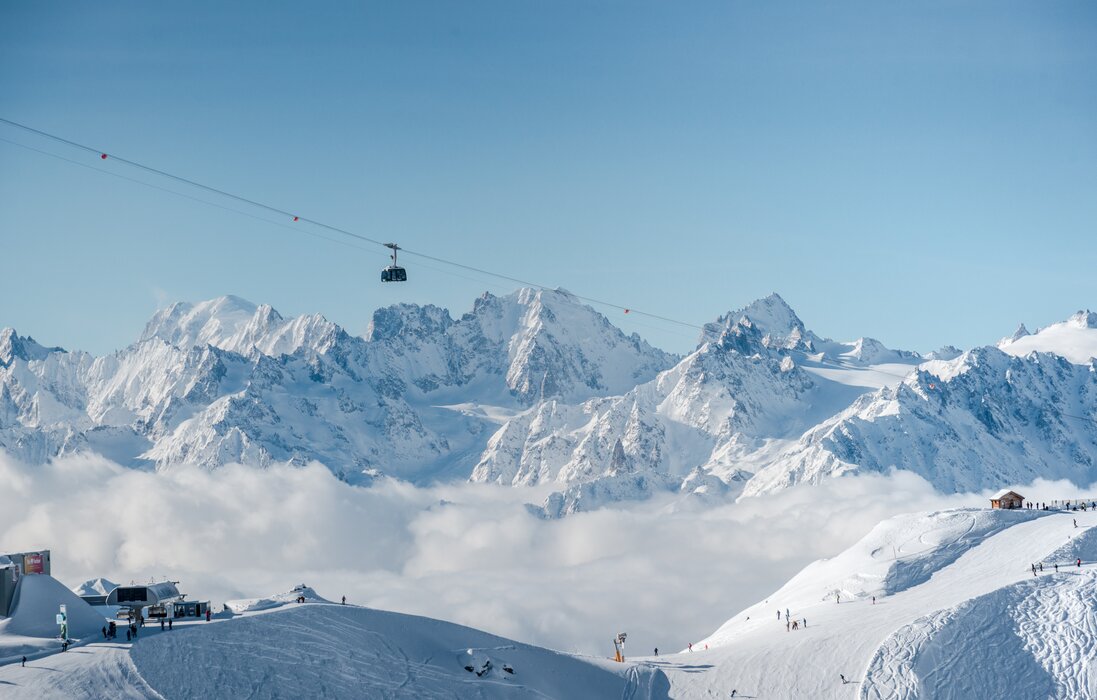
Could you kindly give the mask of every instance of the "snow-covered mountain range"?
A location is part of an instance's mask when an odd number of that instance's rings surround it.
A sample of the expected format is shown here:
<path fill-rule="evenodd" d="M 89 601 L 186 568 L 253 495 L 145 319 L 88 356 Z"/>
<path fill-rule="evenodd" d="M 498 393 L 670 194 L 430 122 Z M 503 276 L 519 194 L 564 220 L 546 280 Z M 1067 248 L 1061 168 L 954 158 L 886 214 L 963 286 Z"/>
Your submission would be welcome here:
<path fill-rule="evenodd" d="M 485 294 L 459 319 L 440 307 L 403 304 L 377 310 L 364 336 L 354 336 L 317 314 L 287 319 L 271 308 L 233 297 L 172 305 L 153 316 L 136 344 L 102 358 L 45 346 L 8 328 L 0 333 L 0 447 L 24 461 L 39 462 L 81 450 L 97 451 L 128 466 L 165 469 L 184 461 L 214 467 L 233 461 L 256 465 L 318 460 L 352 483 L 367 482 L 379 472 L 416 481 L 461 478 L 519 486 L 550 484 L 560 487 L 539 509 L 551 517 L 666 491 L 717 499 L 761 493 L 856 471 L 914 470 L 943 491 L 980 489 L 1045 476 L 1089 483 L 1097 479 L 1097 316 L 1087 311 L 1032 334 L 1023 329 L 998 344 L 963 352 L 951 347 L 926 355 L 887 348 L 871 337 L 838 343 L 810 331 L 778 294 L 766 297 L 703 326 L 696 350 L 680 359 L 623 332 L 567 292 L 525 289 L 503 297 Z"/>

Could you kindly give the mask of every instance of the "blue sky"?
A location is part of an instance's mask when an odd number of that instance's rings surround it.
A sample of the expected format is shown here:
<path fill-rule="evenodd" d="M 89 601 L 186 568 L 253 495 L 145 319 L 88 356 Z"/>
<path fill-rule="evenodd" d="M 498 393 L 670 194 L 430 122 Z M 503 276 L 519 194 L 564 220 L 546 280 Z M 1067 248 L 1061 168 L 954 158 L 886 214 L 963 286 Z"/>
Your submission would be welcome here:
<path fill-rule="evenodd" d="M 1087 2 L 831 3 L 413 2 L 391 3 L 5 3 L 0 6 L 0 115 L 329 223 L 435 255 L 697 324 L 777 290 L 815 331 L 843 340 L 869 334 L 892 346 L 921 350 L 992 342 L 1023 321 L 1032 326 L 1054 322 L 1095 302 L 1097 180 L 1097 5 Z M 435 303 L 462 314 L 482 291 L 507 292 L 514 285 L 408 257 L 409 283 L 380 285 L 383 249 L 343 245 L 254 219 L 96 172 L 111 172 L 203 196 L 0 125 L 0 137 L 80 161 L 86 168 L 0 142 L 0 323 L 48 343 L 103 353 L 133 341 L 154 309 L 167 302 L 236 294 L 292 314 L 317 311 L 359 333 L 375 308 L 397 302 Z M 697 332 L 603 308 L 612 321 L 671 351 L 692 349 Z"/>

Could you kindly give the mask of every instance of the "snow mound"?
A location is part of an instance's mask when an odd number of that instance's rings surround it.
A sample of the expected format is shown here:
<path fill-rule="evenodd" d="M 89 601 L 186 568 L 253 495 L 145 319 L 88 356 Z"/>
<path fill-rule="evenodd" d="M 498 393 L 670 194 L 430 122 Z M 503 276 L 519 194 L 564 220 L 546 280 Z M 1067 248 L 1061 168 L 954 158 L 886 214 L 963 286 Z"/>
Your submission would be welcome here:
<path fill-rule="evenodd" d="M 238 614 L 272 609 L 295 603 L 303 596 L 305 603 L 328 603 L 332 602 L 321 597 L 310 587 L 300 584 L 289 591 L 262 598 L 239 599 L 227 601 L 225 605 L 233 612 Z"/>
<path fill-rule="evenodd" d="M 177 699 L 221 697 L 430 698 L 436 697 L 491 698 L 573 698 L 592 697 L 666 698 L 670 687 L 663 673 L 655 669 L 580 658 L 522 644 L 462 626 L 426 618 L 340 605 L 315 605 L 288 609 L 151 637 L 134 646 L 130 653 L 137 671 L 150 686 Z M 225 649 L 232 649 L 232 664 L 225 664 Z"/>
<path fill-rule="evenodd" d="M 60 628 L 55 621 L 61 604 L 66 605 L 69 623 L 69 637 L 73 639 L 98 636 L 106 619 L 53 577 L 46 575 L 28 575 L 21 578 L 16 591 L 11 618 L 0 618 L 0 658 L 36 653 L 45 649 L 54 649 L 58 644 Z"/>

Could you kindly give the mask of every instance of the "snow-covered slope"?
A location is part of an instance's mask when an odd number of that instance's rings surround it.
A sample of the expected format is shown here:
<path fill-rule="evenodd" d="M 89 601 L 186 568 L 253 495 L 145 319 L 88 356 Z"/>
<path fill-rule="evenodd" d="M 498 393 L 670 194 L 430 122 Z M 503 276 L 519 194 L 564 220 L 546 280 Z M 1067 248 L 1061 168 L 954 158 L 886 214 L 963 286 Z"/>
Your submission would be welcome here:
<path fill-rule="evenodd" d="M 710 637 L 695 643 L 686 663 L 676 658 L 660 665 L 670 677 L 673 697 L 728 697 L 733 689 L 739 697 L 886 698 L 1094 698 L 1097 688 L 1091 680 L 1097 657 L 1097 600 L 1090 591 L 1096 582 L 1097 516 L 1091 512 L 998 511 L 967 509 L 899 516 L 884 522 L 842 555 L 810 565 L 767 599 L 735 615 Z M 1043 564 L 1034 577 L 1031 564 Z"/>
<path fill-rule="evenodd" d="M 147 626 L 136 643 L 96 643 L 72 652 L 29 663 L 25 670 L 18 665 L 0 666 L 0 695 L 15 698 L 195 698 L 251 697 L 274 698 L 622 698 L 655 700 L 669 697 L 667 679 L 660 670 L 644 665 L 620 664 L 546 650 L 438 620 L 341 605 L 307 604 L 220 621 L 180 623 L 170 633 Z"/>
<path fill-rule="evenodd" d="M 961 509 L 899 515 L 885 521 L 840 555 L 810 564 L 766 599 L 741 611 L 688 650 L 652 657 L 631 657 L 625 664 L 552 652 L 438 620 L 333 604 L 286 604 L 277 609 L 206 621 L 182 621 L 169 633 L 147 626 L 135 644 L 96 641 L 71 652 L 19 664 L 0 665 L 0 694 L 17 698 L 189 698 L 252 695 L 259 697 L 679 698 L 692 699 L 737 697 L 894 699 L 937 698 L 1097 698 L 1093 677 L 1097 656 L 1097 511 Z"/>
<path fill-rule="evenodd" d="M 1033 352 L 1054 353 L 1076 363 L 1085 364 L 1097 356 L 1097 313 L 1088 311 L 1079 311 L 1066 320 L 1040 329 L 1035 333 L 1029 333 L 1023 323 L 1013 335 L 998 342 L 998 347 L 1010 355 L 1023 356 Z"/>

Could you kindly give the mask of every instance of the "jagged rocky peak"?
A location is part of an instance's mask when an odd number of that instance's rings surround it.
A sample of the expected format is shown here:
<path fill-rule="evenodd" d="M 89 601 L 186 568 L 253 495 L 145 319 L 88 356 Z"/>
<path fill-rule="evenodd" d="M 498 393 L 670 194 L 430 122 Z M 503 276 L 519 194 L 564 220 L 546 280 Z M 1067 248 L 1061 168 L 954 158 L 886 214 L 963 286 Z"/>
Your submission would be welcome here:
<path fill-rule="evenodd" d="M 768 296 L 753 302 L 741 309 L 722 315 L 714 322 L 705 325 L 702 331 L 700 342 L 719 342 L 724 333 L 735 326 L 748 326 L 756 329 L 766 347 L 781 348 L 813 349 L 813 336 L 789 305 L 775 292 Z"/>
<path fill-rule="evenodd" d="M 375 310 L 364 336 L 367 341 L 374 342 L 389 340 L 399 337 L 421 337 L 444 334 L 454 323 L 448 310 L 433 305 L 397 304 Z"/>
<path fill-rule="evenodd" d="M 565 290 L 554 290 L 525 288 L 504 297 L 486 294 L 477 299 L 472 312 L 463 316 L 459 322 L 465 343 L 472 347 L 498 347 L 505 356 L 505 380 L 513 396 L 525 404 L 555 396 L 576 400 L 613 393 L 623 393 L 674 364 L 676 357 L 652 347 L 637 336 L 627 336 L 599 313 Z"/>
<path fill-rule="evenodd" d="M 232 295 L 228 295 L 197 303 L 179 302 L 157 312 L 148 323 L 140 340 L 159 338 L 177 347 L 187 348 L 196 345 L 221 345 L 223 341 L 235 335 L 251 322 L 259 307 L 250 301 Z"/>
<path fill-rule="evenodd" d="M 1009 340 L 1014 341 L 1026 336 L 1030 335 L 1030 333 L 1026 327 L 1024 323 L 1021 323 L 1015 331 L 1010 337 Z"/>
<path fill-rule="evenodd" d="M 511 294 L 499 297 L 486 292 L 475 300 L 473 310 L 462 319 L 468 321 L 474 320 L 479 323 L 483 335 L 491 340 L 504 341 L 519 333 L 535 333 L 551 329 L 561 321 L 579 321 L 585 325 L 595 318 L 600 322 L 605 320 L 597 312 L 584 305 L 575 297 L 565 290 L 523 288 Z M 586 317 L 580 319 L 576 314 Z"/>
<path fill-rule="evenodd" d="M 855 360 L 863 364 L 875 364 L 880 363 L 914 361 L 922 358 L 917 352 L 890 349 L 878 340 L 868 337 L 861 337 L 848 346 L 852 349 L 840 354 L 842 357 Z M 954 351 L 957 356 L 959 351 Z"/>
<path fill-rule="evenodd" d="M 925 355 L 925 359 L 929 360 L 948 361 L 953 360 L 963 354 L 962 350 L 952 345 L 946 345 L 937 350 L 930 352 Z"/>
<path fill-rule="evenodd" d="M 44 359 L 50 352 L 64 352 L 63 348 L 57 347 L 46 347 L 39 344 L 30 336 L 22 337 L 18 335 L 14 328 L 8 328 L 0 329 L 0 366 L 10 366 L 15 359 L 20 359 L 26 361 L 39 360 Z"/>
<path fill-rule="evenodd" d="M 1068 319 L 1067 323 L 1077 328 L 1090 329 L 1097 329 L 1097 312 L 1086 311 L 1079 311 L 1074 314 Z"/>
<path fill-rule="evenodd" d="M 262 354 L 275 356 L 293 353 L 304 346 L 311 351 L 324 352 L 338 339 L 348 337 L 342 329 L 319 314 L 304 315 L 287 319 L 268 304 L 258 305 L 232 295 L 196 303 L 179 302 L 156 313 L 146 326 L 140 341 L 158 339 L 184 350 L 193 347 L 211 346 L 245 355 Z"/>

